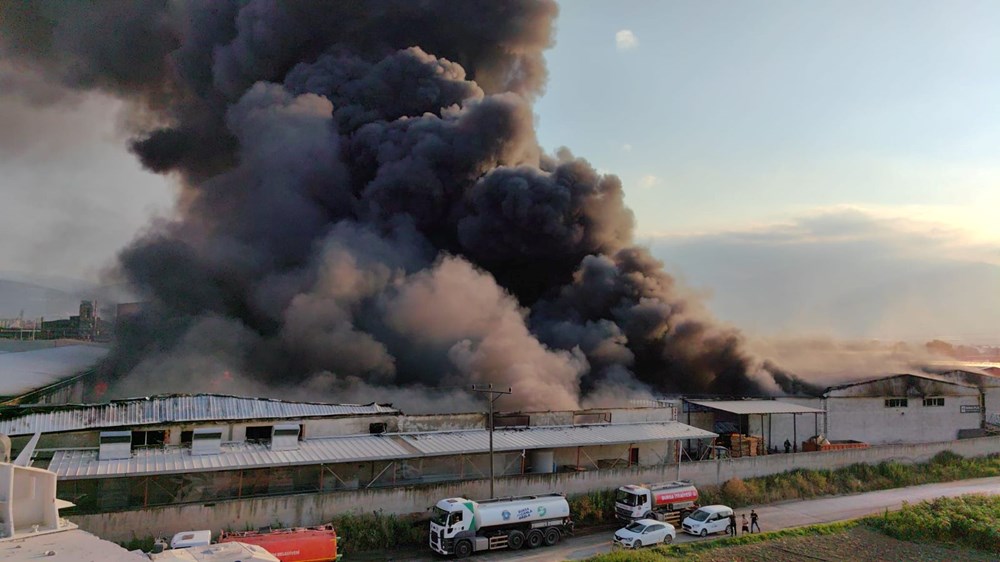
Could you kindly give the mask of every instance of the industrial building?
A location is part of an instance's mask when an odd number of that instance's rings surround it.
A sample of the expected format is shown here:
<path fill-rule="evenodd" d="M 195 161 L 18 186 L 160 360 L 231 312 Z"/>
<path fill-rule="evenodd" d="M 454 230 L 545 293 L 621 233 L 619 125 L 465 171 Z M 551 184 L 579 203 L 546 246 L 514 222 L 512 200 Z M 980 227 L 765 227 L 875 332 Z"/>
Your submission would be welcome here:
<path fill-rule="evenodd" d="M 790 396 L 777 399 L 748 399 L 734 400 L 712 399 L 682 399 L 681 420 L 690 425 L 726 436 L 735 435 L 748 436 L 754 445 L 752 454 L 783 453 L 786 439 L 791 453 L 803 450 L 804 442 L 814 436 L 822 436 L 828 440 L 843 443 L 857 442 L 872 445 L 939 442 L 1000 433 L 1000 377 L 965 371 L 951 371 L 939 374 L 900 374 L 830 387 L 819 397 Z M 724 448 L 716 453 L 739 456 L 745 453 L 723 438 L 712 446 Z M 705 458 L 704 443 L 698 448 L 686 443 L 685 450 L 692 459 Z"/>
<path fill-rule="evenodd" d="M 47 407 L 26 406 L 0 411 L 0 431 L 20 441 L 37 432 L 44 434 L 33 461 L 59 475 L 61 496 L 77 505 L 71 513 L 81 514 L 278 495 L 343 491 L 485 478 L 489 473 L 489 433 L 484 414 L 407 416 L 389 406 L 318 404 L 217 395 L 170 395 L 117 401 L 106 404 Z M 505 414 L 494 417 L 494 473 L 499 476 L 664 465 L 678 462 L 677 443 L 682 440 L 713 439 L 717 435 L 677 422 L 673 408 L 620 409 Z"/>
<path fill-rule="evenodd" d="M 95 365 L 108 354 L 108 347 L 70 340 L 21 341 L 17 340 L 0 340 L 0 406 L 27 403 L 38 403 L 57 404 L 82 401 Z"/>
<path fill-rule="evenodd" d="M 976 385 L 956 382 L 936 375 L 899 374 L 892 376 L 831 387 L 824 394 L 824 402 L 828 420 L 826 435 L 831 440 L 862 440 L 871 444 L 914 443 L 956 440 L 966 431 L 975 432 L 981 429 L 984 421 L 984 395 Z"/>
<path fill-rule="evenodd" d="M 787 400 L 761 399 L 721 400 L 712 399 L 696 400 L 683 399 L 682 419 L 690 425 L 710 430 L 728 438 L 717 444 L 725 447 L 729 456 L 755 456 L 782 451 L 783 442 L 787 439 L 792 443 L 798 443 L 800 438 L 806 438 L 819 433 L 824 426 L 826 413 L 819 402 L 813 406 L 791 402 Z M 732 436 L 752 436 L 760 443 L 754 442 L 748 451 L 743 451 L 742 442 L 739 447 L 734 447 Z M 705 457 L 705 448 L 697 449 L 686 443 L 686 451 L 694 458 Z M 790 426 L 793 434 L 789 437 L 785 436 L 785 426 Z"/>
<path fill-rule="evenodd" d="M 815 433 L 833 441 L 856 441 L 874 445 L 936 442 L 985 435 L 987 407 L 996 407 L 996 389 L 982 388 L 962 381 L 956 376 L 917 374 L 898 374 L 890 376 L 844 384 L 827 388 L 822 397 L 783 397 L 784 401 L 823 410 Z M 807 433 L 803 433 L 803 426 L 794 427 L 793 420 L 776 418 L 769 428 L 775 445 L 787 439 L 801 447 L 802 441 L 814 435 L 812 424 L 807 425 Z"/>

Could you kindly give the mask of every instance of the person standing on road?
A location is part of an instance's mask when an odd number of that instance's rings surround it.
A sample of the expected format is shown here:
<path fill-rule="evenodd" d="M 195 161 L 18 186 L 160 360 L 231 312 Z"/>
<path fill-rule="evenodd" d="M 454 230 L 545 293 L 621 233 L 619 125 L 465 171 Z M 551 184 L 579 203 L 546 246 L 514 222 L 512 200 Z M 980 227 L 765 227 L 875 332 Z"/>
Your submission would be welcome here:
<path fill-rule="evenodd" d="M 742 534 L 746 534 L 750 532 L 750 527 L 747 518 L 746 513 L 742 514 Z"/>
<path fill-rule="evenodd" d="M 758 520 L 758 514 L 752 508 L 750 517 L 751 521 L 751 532 L 752 534 L 756 528 L 756 532 L 761 532 Z"/>
<path fill-rule="evenodd" d="M 786 454 L 790 453 L 791 449 L 791 444 L 790 442 L 787 438 L 784 443 L 784 447 L 785 451 Z"/>
<path fill-rule="evenodd" d="M 736 517 L 733 511 L 729 516 L 729 531 L 731 536 L 737 536 Z"/>

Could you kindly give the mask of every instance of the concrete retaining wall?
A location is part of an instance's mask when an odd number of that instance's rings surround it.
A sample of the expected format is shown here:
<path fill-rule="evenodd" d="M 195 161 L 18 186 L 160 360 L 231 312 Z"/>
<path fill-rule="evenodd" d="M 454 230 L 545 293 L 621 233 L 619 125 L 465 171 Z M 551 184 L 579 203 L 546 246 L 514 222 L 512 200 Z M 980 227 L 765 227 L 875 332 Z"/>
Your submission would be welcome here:
<path fill-rule="evenodd" d="M 205 504 L 184 505 L 69 517 L 81 527 L 109 540 L 120 541 L 151 536 L 168 536 L 184 530 L 210 529 L 214 532 L 226 528 L 238 530 L 270 525 L 290 526 L 320 524 L 339 514 L 381 511 L 399 514 L 425 514 L 439 499 L 457 496 L 480 498 L 489 497 L 489 480 L 471 481 L 341 492 L 246 499 Z M 500 496 L 527 495 L 557 491 L 571 495 L 612 488 L 631 483 L 670 480 L 680 478 L 689 479 L 699 486 L 719 484 L 733 477 L 746 478 L 769 475 L 795 469 L 831 469 L 858 463 L 875 463 L 892 460 L 909 463 L 924 462 L 943 451 L 949 450 L 965 457 L 976 457 L 1000 452 L 1000 436 L 956 441 L 911 445 L 893 445 L 854 450 L 776 455 L 656 466 L 570 473 L 528 475 L 497 479 L 495 492 Z"/>

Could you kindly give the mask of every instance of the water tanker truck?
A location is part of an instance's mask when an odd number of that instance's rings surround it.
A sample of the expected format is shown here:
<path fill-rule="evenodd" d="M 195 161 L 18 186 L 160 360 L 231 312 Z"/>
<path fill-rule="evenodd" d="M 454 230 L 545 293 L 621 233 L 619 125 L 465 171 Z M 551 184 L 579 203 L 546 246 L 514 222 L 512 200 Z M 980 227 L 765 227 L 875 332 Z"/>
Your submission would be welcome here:
<path fill-rule="evenodd" d="M 571 533 L 573 526 L 567 500 L 562 494 L 543 495 L 496 499 L 477 502 L 463 498 L 450 498 L 439 501 L 434 508 L 430 526 L 429 544 L 432 550 L 443 555 L 453 554 L 459 558 L 464 558 L 475 552 L 506 548 L 513 550 L 553 545 L 560 541 L 564 534 Z"/>
<path fill-rule="evenodd" d="M 630 521 L 645 518 L 654 518 L 662 521 L 674 519 L 682 520 L 684 515 L 695 507 L 698 499 L 698 491 L 690 481 L 674 481 L 648 485 L 630 485 L 620 487 L 616 494 L 615 510 L 618 520 Z"/>

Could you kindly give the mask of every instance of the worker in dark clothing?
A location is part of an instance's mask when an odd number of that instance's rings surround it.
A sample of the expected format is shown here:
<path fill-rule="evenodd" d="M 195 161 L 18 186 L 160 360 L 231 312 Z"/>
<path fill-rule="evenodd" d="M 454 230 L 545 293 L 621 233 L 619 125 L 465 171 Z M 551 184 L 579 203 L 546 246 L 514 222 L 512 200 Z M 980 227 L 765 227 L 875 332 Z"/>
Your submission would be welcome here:
<path fill-rule="evenodd" d="M 729 517 L 729 531 L 731 536 L 737 536 L 736 518 L 735 513 L 731 513 Z"/>
<path fill-rule="evenodd" d="M 785 454 L 786 453 L 787 454 L 791 452 L 791 443 L 787 438 L 784 443 Z"/>
<path fill-rule="evenodd" d="M 750 532 L 750 526 L 745 513 L 743 514 L 742 515 L 742 534 L 746 534 Z"/>
<path fill-rule="evenodd" d="M 758 515 L 755 510 L 751 510 L 751 517 L 750 515 L 751 523 L 751 533 L 753 533 L 755 528 L 757 533 L 761 531 L 758 520 Z"/>

